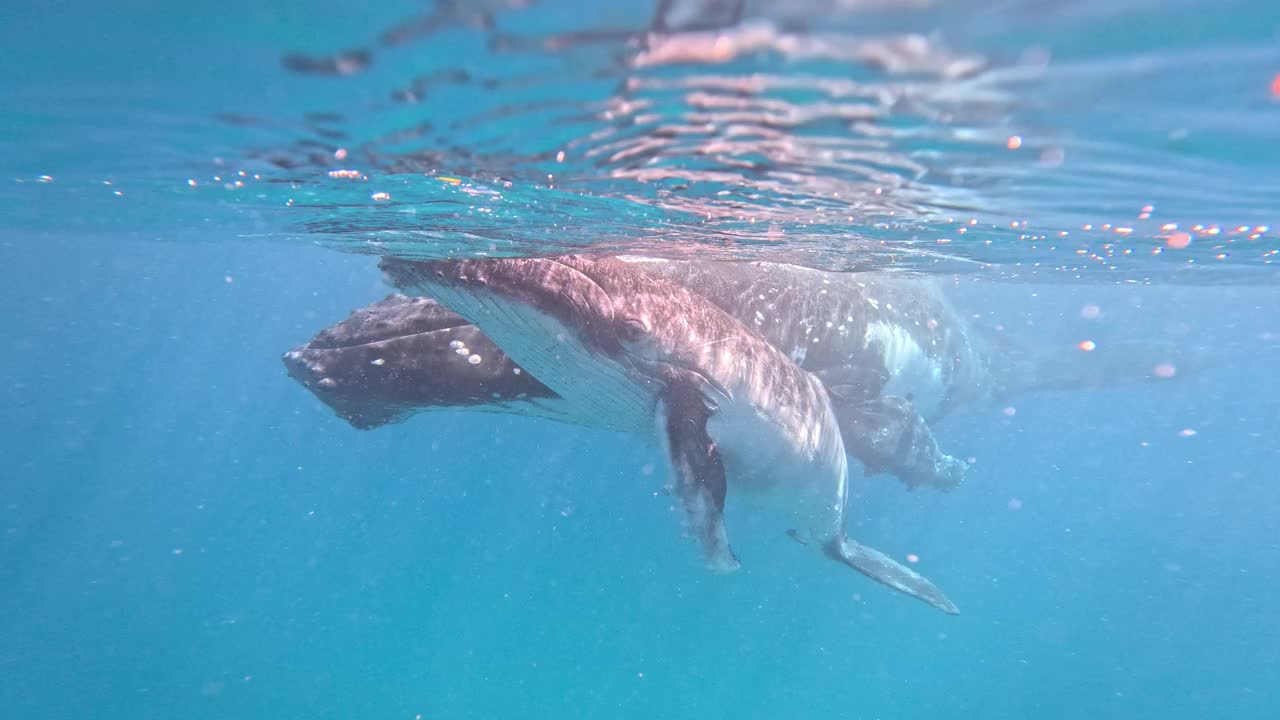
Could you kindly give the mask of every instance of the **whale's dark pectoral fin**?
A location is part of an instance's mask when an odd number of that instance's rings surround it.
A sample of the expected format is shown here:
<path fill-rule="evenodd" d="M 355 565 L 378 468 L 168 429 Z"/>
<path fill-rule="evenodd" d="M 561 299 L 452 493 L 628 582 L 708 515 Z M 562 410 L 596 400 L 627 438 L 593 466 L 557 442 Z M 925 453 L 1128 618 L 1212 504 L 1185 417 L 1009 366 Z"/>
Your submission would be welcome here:
<path fill-rule="evenodd" d="M 955 489 L 963 480 L 968 463 L 942 452 L 930 428 L 908 399 L 892 396 L 888 396 L 864 402 L 848 403 L 837 401 L 833 404 L 842 429 L 847 451 L 862 462 L 869 472 L 882 472 L 894 475 L 910 488 L 927 485 L 946 491 Z"/>
<path fill-rule="evenodd" d="M 824 549 L 828 556 L 887 586 L 921 600 L 946 613 L 953 615 L 959 615 L 958 607 L 948 599 L 941 590 L 925 577 L 876 550 L 846 538 L 834 538 L 828 542 Z"/>
<path fill-rule="evenodd" d="M 675 482 L 674 493 L 683 505 L 689 530 L 700 542 L 708 567 L 717 572 L 725 573 L 735 571 L 740 565 L 729 544 L 724 524 L 723 513 L 727 489 L 724 466 L 718 453 L 706 430 L 706 423 L 710 413 L 701 394 L 696 388 L 676 385 L 668 392 L 664 404 L 667 444 Z"/>

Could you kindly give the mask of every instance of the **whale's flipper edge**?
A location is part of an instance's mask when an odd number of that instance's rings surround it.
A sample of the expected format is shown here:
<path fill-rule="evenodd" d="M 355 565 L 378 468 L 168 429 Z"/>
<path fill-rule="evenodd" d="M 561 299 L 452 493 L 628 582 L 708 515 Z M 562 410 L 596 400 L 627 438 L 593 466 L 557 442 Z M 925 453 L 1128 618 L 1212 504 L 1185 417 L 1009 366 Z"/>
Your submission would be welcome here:
<path fill-rule="evenodd" d="M 684 507 L 687 529 L 700 542 L 707 567 L 715 572 L 726 573 L 739 569 L 740 565 L 729 544 L 723 516 L 727 487 L 724 465 L 706 429 L 710 411 L 702 394 L 696 387 L 677 383 L 668 391 L 659 406 L 660 433 L 669 456 L 674 483 L 674 494 Z"/>
<path fill-rule="evenodd" d="M 941 590 L 925 577 L 876 550 L 846 538 L 835 538 L 828 542 L 824 549 L 828 556 L 891 588 L 912 596 L 948 614 L 959 615 L 959 608 L 947 598 Z"/>

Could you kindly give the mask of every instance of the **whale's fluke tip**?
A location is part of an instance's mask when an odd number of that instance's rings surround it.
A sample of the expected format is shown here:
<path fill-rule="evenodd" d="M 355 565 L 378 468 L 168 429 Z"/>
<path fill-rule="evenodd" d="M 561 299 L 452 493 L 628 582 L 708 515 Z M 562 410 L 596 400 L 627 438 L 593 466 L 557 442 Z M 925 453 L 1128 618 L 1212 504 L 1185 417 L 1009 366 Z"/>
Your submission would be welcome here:
<path fill-rule="evenodd" d="M 959 615 L 959 608 L 935 585 L 923 576 L 879 551 L 846 538 L 835 538 L 826 545 L 826 554 L 871 578 L 894 589 L 916 598 L 950 615 Z"/>

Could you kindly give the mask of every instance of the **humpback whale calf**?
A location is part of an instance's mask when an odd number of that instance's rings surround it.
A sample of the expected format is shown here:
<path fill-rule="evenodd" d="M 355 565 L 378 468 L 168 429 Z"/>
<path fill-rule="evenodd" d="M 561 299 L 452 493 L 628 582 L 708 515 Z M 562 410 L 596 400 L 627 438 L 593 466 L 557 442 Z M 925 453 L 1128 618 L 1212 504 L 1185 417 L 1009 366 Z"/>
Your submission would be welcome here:
<path fill-rule="evenodd" d="M 877 273 L 842 275 L 775 263 L 700 262 L 621 258 L 638 269 L 692 289 L 747 325 L 827 384 L 847 451 L 870 473 L 881 472 L 896 476 L 912 489 L 922 484 L 948 490 L 961 482 L 967 463 L 941 451 L 927 421 L 916 408 L 919 403 L 935 419 L 957 403 L 994 393 L 997 385 L 1010 383 L 1012 375 L 929 282 Z M 284 363 L 294 377 L 355 427 L 370 428 L 402 419 L 422 409 L 457 406 L 591 424 L 590 419 L 518 365 L 468 321 L 430 299 L 394 294 L 318 334 L 312 341 L 285 354 Z"/>
<path fill-rule="evenodd" d="M 728 492 L 775 497 L 794 537 L 812 537 L 830 558 L 946 612 L 956 614 L 956 606 L 926 578 L 877 551 L 847 537 L 848 465 L 842 435 L 824 383 L 750 328 L 701 295 L 620 259 L 568 256 L 557 258 L 479 259 L 423 262 L 385 258 L 380 265 L 398 287 L 434 298 L 475 325 L 511 359 L 572 407 L 577 420 L 657 439 L 669 458 L 674 488 L 690 532 L 699 542 L 709 568 L 729 572 L 740 566 L 725 529 L 724 510 Z"/>

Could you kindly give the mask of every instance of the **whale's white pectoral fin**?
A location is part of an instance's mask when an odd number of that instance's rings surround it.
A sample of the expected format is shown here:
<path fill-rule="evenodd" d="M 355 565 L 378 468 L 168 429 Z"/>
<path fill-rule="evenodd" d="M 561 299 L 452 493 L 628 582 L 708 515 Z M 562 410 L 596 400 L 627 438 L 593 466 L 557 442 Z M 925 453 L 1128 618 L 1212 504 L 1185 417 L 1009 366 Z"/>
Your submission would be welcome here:
<path fill-rule="evenodd" d="M 917 598 L 949 614 L 960 614 L 957 606 L 948 599 L 941 590 L 926 578 L 877 550 L 843 537 L 838 537 L 829 541 L 825 547 L 826 554 L 871 578 L 894 589 Z"/>
<path fill-rule="evenodd" d="M 738 569 L 740 565 L 729 544 L 724 524 L 723 514 L 727 488 L 724 465 L 707 432 L 706 423 L 710 413 L 701 394 L 696 388 L 685 385 L 672 385 L 659 407 L 660 419 L 674 479 L 674 494 L 682 503 L 689 531 L 700 543 L 708 568 L 716 572 L 727 573 Z"/>

